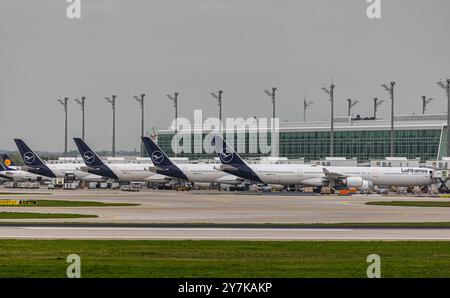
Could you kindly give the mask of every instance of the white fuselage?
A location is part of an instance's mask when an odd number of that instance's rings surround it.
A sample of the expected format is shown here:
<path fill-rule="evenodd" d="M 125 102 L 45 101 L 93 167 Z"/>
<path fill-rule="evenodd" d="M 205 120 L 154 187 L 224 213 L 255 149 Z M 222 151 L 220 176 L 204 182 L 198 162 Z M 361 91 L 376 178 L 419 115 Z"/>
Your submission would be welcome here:
<path fill-rule="evenodd" d="M 16 181 L 37 181 L 48 180 L 49 178 L 47 177 L 34 174 L 20 169 L 16 167 L 13 168 L 9 170 L 1 171 L 0 172 L 0 177 L 8 178 L 13 180 Z"/>
<path fill-rule="evenodd" d="M 117 176 L 119 181 L 130 182 L 137 182 L 139 181 L 157 183 L 165 183 L 171 180 L 171 178 L 163 175 L 154 173 L 148 169 L 154 165 L 152 164 L 143 164 L 121 163 L 112 163 L 110 164 L 106 164 L 111 170 Z"/>
<path fill-rule="evenodd" d="M 323 186 L 328 185 L 329 181 L 324 172 L 324 168 L 332 173 L 341 175 L 345 177 L 360 177 L 365 180 L 370 181 L 375 185 L 398 186 L 424 186 L 434 183 L 432 176 L 432 170 L 424 168 L 377 167 L 331 167 L 283 164 L 272 164 L 268 165 L 260 164 L 249 164 L 248 166 L 253 170 L 264 183 L 269 184 L 297 185 L 318 186 Z"/>
<path fill-rule="evenodd" d="M 238 177 L 218 170 L 220 168 L 220 164 L 178 164 L 177 166 L 184 174 L 188 178 L 189 182 L 210 183 L 236 184 L 243 183 L 244 179 Z"/>
<path fill-rule="evenodd" d="M 46 164 L 46 165 L 53 173 L 56 177 L 57 178 L 64 178 L 66 174 L 74 174 L 77 180 L 92 181 L 97 181 L 104 180 L 103 177 L 85 172 L 81 170 L 82 164 L 65 163 L 63 164 Z"/>

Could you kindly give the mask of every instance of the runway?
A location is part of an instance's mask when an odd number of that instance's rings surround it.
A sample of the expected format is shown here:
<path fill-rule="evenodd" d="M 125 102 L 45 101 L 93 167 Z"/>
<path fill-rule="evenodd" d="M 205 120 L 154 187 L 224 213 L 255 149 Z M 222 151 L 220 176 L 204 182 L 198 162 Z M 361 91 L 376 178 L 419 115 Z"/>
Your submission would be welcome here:
<path fill-rule="evenodd" d="M 11 212 L 72 213 L 97 215 L 97 218 L 79 219 L 70 219 L 70 222 L 121 223 L 222 223 L 226 224 L 235 223 L 356 223 L 395 222 L 450 222 L 450 208 L 435 208 L 405 207 L 364 205 L 369 201 L 414 200 L 450 200 L 439 198 L 389 197 L 374 195 L 334 196 L 288 195 L 274 193 L 270 195 L 244 194 L 229 192 L 213 192 L 207 191 L 195 192 L 156 191 L 147 189 L 137 193 L 128 193 L 119 191 L 103 190 L 85 190 L 69 191 L 61 190 L 53 191 L 43 195 L 26 195 L 20 194 L 2 195 L 0 199 L 13 199 L 78 200 L 122 203 L 139 203 L 139 206 L 105 207 L 31 207 L 27 208 L 9 207 L 1 207 L 0 211 Z M 0 221 L 64 222 L 68 219 L 48 219 L 16 220 L 6 219 Z"/>
<path fill-rule="evenodd" d="M 189 239 L 194 240 L 450 240 L 450 228 L 374 228 L 361 226 L 344 228 L 288 227 L 292 223 L 302 223 L 307 224 L 324 223 L 441 222 L 450 222 L 450 208 L 401 207 L 366 205 L 368 201 L 399 200 L 449 200 L 440 198 L 390 197 L 376 195 L 328 196 L 298 195 L 275 193 L 268 195 L 208 191 L 186 192 L 145 190 L 138 193 L 127 193 L 119 191 L 91 191 L 87 190 L 67 191 L 57 190 L 42 194 L 3 194 L 2 199 L 66 200 L 135 203 L 140 206 L 92 207 L 1 207 L 0 211 L 9 212 L 71 213 L 97 215 L 97 218 L 81 219 L 37 219 L 21 220 L 5 219 L 0 222 L 9 222 L 13 224 L 0 226 L 0 239 L 131 239 L 154 240 L 158 239 L 177 240 Z M 264 227 L 259 224 L 271 223 L 281 225 L 276 227 Z M 39 226 L 40 221 L 54 224 Z M 71 222 L 75 225 L 61 225 L 65 222 Z M 32 222 L 37 224 L 24 225 L 20 223 Z"/>
<path fill-rule="evenodd" d="M 294 240 L 388 240 L 402 241 L 407 240 L 450 240 L 450 229 L 407 229 L 379 228 L 365 229 L 357 228 L 353 229 L 347 228 L 236 228 L 158 228 L 120 227 L 44 227 L 2 226 L 0 230 L 0 239 L 74 239 L 127 240 L 271 240 L 275 241 Z"/>

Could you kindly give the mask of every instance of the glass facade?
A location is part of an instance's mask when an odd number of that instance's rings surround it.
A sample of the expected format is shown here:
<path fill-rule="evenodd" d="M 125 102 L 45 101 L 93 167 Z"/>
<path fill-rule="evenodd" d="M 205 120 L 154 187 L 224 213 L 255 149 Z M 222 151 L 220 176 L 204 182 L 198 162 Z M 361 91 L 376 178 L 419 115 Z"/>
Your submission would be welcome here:
<path fill-rule="evenodd" d="M 335 157 L 357 158 L 359 162 L 366 161 L 373 159 L 383 159 L 390 156 L 390 130 L 344 130 L 340 131 L 335 131 L 334 144 Z M 395 130 L 394 148 L 396 157 L 419 158 L 423 160 L 432 160 L 445 155 L 446 151 L 440 144 L 445 144 L 444 138 L 441 138 L 442 129 L 407 129 L 403 130 Z M 300 131 L 281 131 L 279 137 L 279 156 L 294 159 L 304 158 L 306 160 L 317 160 L 330 156 L 329 139 L 330 133 L 326 131 Z M 194 148 L 194 137 L 192 134 L 192 148 L 191 153 L 182 153 L 177 156 L 193 159 L 200 159 L 213 158 L 215 155 L 198 151 L 202 148 Z M 166 151 L 169 156 L 174 156 L 171 146 L 171 141 L 173 134 L 167 133 L 158 133 L 158 142 L 162 149 Z M 271 155 L 270 154 L 248 153 L 249 149 L 248 137 L 246 137 L 245 153 L 239 153 L 245 158 Z"/>

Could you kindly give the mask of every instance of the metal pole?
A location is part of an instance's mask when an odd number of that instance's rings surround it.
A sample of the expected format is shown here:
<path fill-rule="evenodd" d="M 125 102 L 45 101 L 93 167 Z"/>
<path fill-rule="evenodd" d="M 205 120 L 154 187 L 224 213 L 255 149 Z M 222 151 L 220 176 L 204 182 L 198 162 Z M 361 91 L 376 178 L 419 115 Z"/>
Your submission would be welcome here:
<path fill-rule="evenodd" d="M 173 99 L 175 112 L 175 119 L 174 117 L 175 123 L 175 130 L 174 128 L 175 135 L 176 137 L 178 130 L 178 120 L 177 122 L 178 116 L 178 97 L 179 93 L 175 91 Z M 178 140 L 177 138 L 176 146 L 174 154 L 175 157 L 177 157 L 178 145 Z"/>
<path fill-rule="evenodd" d="M 218 93 L 218 97 L 219 113 L 219 119 L 221 123 L 222 121 L 222 98 L 223 90 L 219 90 Z"/>
<path fill-rule="evenodd" d="M 306 99 L 305 97 L 303 104 L 304 102 L 304 107 L 303 111 L 304 109 L 303 113 L 304 111 L 303 116 L 303 122 L 306 122 L 306 114 L 307 104 Z"/>
<path fill-rule="evenodd" d="M 73 99 L 81 106 L 82 116 L 82 138 L 84 141 L 85 137 L 85 101 L 86 97 L 82 95 L 81 100 L 77 98 Z"/>
<path fill-rule="evenodd" d="M 352 103 L 352 99 L 349 98 L 347 99 L 348 103 L 348 117 L 352 116 L 351 115 L 351 109 Z"/>
<path fill-rule="evenodd" d="M 179 93 L 177 92 L 175 92 L 174 95 L 174 99 L 175 115 L 175 136 L 177 133 L 178 123 L 177 118 L 178 120 L 178 97 Z M 177 156 L 177 152 L 175 152 L 175 157 Z M 177 143 L 177 148 L 178 146 L 178 141 Z"/>
<path fill-rule="evenodd" d="M 447 79 L 446 82 L 446 86 L 447 104 L 447 156 L 449 156 L 450 146 L 450 130 L 449 126 L 450 120 L 450 83 L 450 79 Z"/>
<path fill-rule="evenodd" d="M 377 108 L 377 104 L 378 98 L 373 98 L 374 104 L 374 118 L 376 119 Z"/>
<path fill-rule="evenodd" d="M 222 98 L 223 90 L 219 90 L 218 92 L 217 101 L 218 99 L 219 113 L 219 134 L 222 134 Z"/>
<path fill-rule="evenodd" d="M 64 100 L 59 99 L 57 100 L 63 107 L 65 114 L 65 132 L 64 149 L 64 156 L 67 157 L 67 146 L 68 128 L 68 97 L 65 97 Z"/>
<path fill-rule="evenodd" d="M 115 102 L 116 96 L 117 95 L 112 95 L 112 100 L 113 118 L 113 127 L 112 144 L 112 156 L 114 157 L 116 156 L 115 139 L 115 106 L 116 100 Z"/>
<path fill-rule="evenodd" d="M 65 147 L 64 152 L 66 158 L 67 156 L 67 147 L 68 129 L 68 104 L 67 106 L 68 101 L 68 97 L 66 97 L 64 98 L 64 102 L 65 120 Z"/>
<path fill-rule="evenodd" d="M 330 86 L 330 92 L 331 110 L 331 119 L 330 138 L 330 157 L 333 157 L 334 155 L 334 91 L 335 85 L 332 83 Z"/>
<path fill-rule="evenodd" d="M 374 117 L 376 120 L 377 115 L 376 117 L 378 108 L 384 101 L 385 100 L 380 100 L 377 98 L 372 99 L 374 100 Z"/>
<path fill-rule="evenodd" d="M 425 114 L 426 106 L 426 96 L 422 96 L 422 112 L 423 116 Z"/>
<path fill-rule="evenodd" d="M 272 132 L 271 141 L 272 147 L 271 154 L 273 157 L 277 157 L 278 155 L 278 147 L 277 149 L 278 144 L 278 140 L 276 140 L 275 124 L 276 110 L 276 103 L 275 99 L 276 93 L 277 88 L 273 87 L 272 90 L 272 97 L 271 95 L 273 107 L 272 120 Z"/>
<path fill-rule="evenodd" d="M 449 156 L 450 144 L 450 131 L 449 127 L 450 119 L 450 79 L 447 79 L 446 82 L 446 86 L 447 104 L 447 156 Z"/>
<path fill-rule="evenodd" d="M 138 96 L 133 96 L 134 99 L 139 103 L 141 110 L 141 137 L 144 137 L 144 100 L 145 94 L 142 93 L 139 98 Z M 140 154 L 140 156 L 143 157 L 144 155 L 145 148 L 143 143 L 141 139 Z"/>
<path fill-rule="evenodd" d="M 390 147 L 391 157 L 393 157 L 395 155 L 394 150 L 394 90 L 395 82 L 390 82 L 390 87 L 391 105 L 391 130 Z"/>
<path fill-rule="evenodd" d="M 272 90 L 272 95 L 273 111 L 273 119 L 275 119 L 276 113 L 276 104 L 275 100 L 276 92 L 277 88 L 273 87 Z"/>
<path fill-rule="evenodd" d="M 443 85 L 439 85 L 445 90 L 447 97 L 447 145 L 447 154 L 445 155 L 449 156 L 450 146 L 450 79 L 446 79 L 446 84 L 440 82 L 440 83 L 437 84 L 441 84 Z"/>
<path fill-rule="evenodd" d="M 86 97 L 84 96 L 81 97 L 82 102 L 81 100 L 82 104 L 81 106 L 82 112 L 82 137 L 84 141 L 85 137 L 85 101 Z"/>
<path fill-rule="evenodd" d="M 210 95 L 216 99 L 219 107 L 219 122 L 220 120 L 219 127 L 219 132 L 221 135 L 222 131 L 222 98 L 223 90 L 218 90 L 217 94 L 214 92 L 210 92 Z"/>
<path fill-rule="evenodd" d="M 272 148 L 271 155 L 274 157 L 278 157 L 278 140 L 275 140 L 276 136 L 275 129 L 276 106 L 276 92 L 277 88 L 276 87 L 272 87 L 271 92 L 265 88 L 264 92 L 266 95 L 271 97 L 273 107 L 272 116 L 271 140 Z"/>
<path fill-rule="evenodd" d="M 306 96 L 303 101 L 303 122 L 306 122 L 306 111 L 309 106 L 313 104 L 313 101 L 309 101 L 309 103 L 306 99 Z"/>
<path fill-rule="evenodd" d="M 267 96 L 271 97 L 273 107 L 272 118 L 275 119 L 276 112 L 275 101 L 276 92 L 277 88 L 275 87 L 273 87 L 271 93 L 269 90 L 265 89 L 264 92 Z"/>
<path fill-rule="evenodd" d="M 145 123 L 144 114 L 144 100 L 145 94 L 141 94 L 141 137 L 144 137 L 144 127 Z M 144 155 L 144 149 L 145 151 L 144 145 L 141 139 L 141 157 L 145 156 Z"/>
<path fill-rule="evenodd" d="M 355 100 L 357 101 L 353 101 L 353 100 L 349 98 L 347 99 L 348 103 L 348 114 L 349 118 L 351 115 L 351 111 L 352 107 L 356 105 L 359 101 Z"/>
<path fill-rule="evenodd" d="M 115 113 L 116 99 L 116 95 L 112 95 L 112 97 L 111 98 L 107 97 L 105 97 L 105 101 L 106 100 L 110 103 L 112 107 L 113 124 L 112 131 L 113 129 L 112 138 L 112 155 L 114 158 L 116 153 L 115 146 Z"/>

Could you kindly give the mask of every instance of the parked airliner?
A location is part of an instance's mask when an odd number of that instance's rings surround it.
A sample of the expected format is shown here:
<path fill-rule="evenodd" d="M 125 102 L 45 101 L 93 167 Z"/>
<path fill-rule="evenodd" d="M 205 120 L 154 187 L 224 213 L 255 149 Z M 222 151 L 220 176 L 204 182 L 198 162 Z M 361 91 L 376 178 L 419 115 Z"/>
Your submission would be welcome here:
<path fill-rule="evenodd" d="M 152 140 L 147 137 L 141 137 L 155 167 L 150 169 L 155 171 L 155 172 L 176 178 L 186 180 L 190 182 L 207 183 L 239 184 L 243 182 L 245 179 L 223 172 L 217 169 L 220 164 L 182 164 L 178 165 L 174 164 L 161 148 Z"/>
<path fill-rule="evenodd" d="M 0 163 L 0 177 L 16 181 L 39 181 L 48 180 L 48 177 L 43 176 L 34 174 L 23 170 L 19 167 L 15 165 L 10 157 L 6 154 L 2 154 L 2 163 Z"/>
<path fill-rule="evenodd" d="M 320 166 L 309 166 L 294 164 L 248 164 L 219 136 L 215 136 L 216 148 L 219 157 L 222 163 L 221 170 L 228 173 L 247 179 L 261 183 L 268 184 L 298 185 L 315 186 L 340 186 L 353 187 L 363 189 L 368 189 L 375 185 L 392 186 L 426 186 L 437 182 L 433 177 L 433 170 L 428 168 L 378 167 L 340 167 L 332 166 L 328 167 Z"/>
<path fill-rule="evenodd" d="M 16 168 L 5 167 L 1 162 L 0 165 L 0 177 L 3 178 L 16 181 L 40 181 L 45 180 L 46 177 L 44 177 Z"/>
<path fill-rule="evenodd" d="M 24 169 L 29 172 L 35 174 L 45 176 L 51 178 L 65 178 L 67 174 L 73 174 L 78 180 L 93 181 L 98 181 L 105 180 L 100 176 L 87 173 L 80 170 L 81 164 L 68 163 L 54 164 L 46 163 L 26 145 L 24 141 L 20 139 L 14 139 L 25 165 Z"/>
<path fill-rule="evenodd" d="M 166 183 L 170 181 L 170 177 L 151 172 L 149 169 L 154 164 L 143 164 L 121 163 L 115 163 L 105 164 L 93 150 L 80 138 L 73 138 L 86 165 L 80 169 L 89 173 L 99 175 L 111 179 L 128 182 L 140 182 L 138 181 L 157 183 Z"/>

